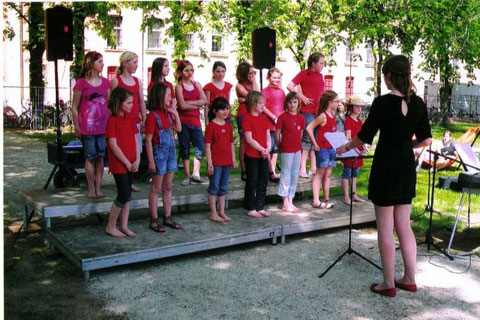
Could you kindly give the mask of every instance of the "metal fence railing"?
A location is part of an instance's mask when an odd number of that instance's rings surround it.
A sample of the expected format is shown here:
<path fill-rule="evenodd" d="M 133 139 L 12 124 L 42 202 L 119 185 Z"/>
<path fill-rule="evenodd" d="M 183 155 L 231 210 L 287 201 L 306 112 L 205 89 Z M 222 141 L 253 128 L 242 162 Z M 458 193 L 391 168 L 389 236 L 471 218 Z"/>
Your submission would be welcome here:
<path fill-rule="evenodd" d="M 4 126 L 5 129 L 12 128 L 30 130 L 45 130 L 53 127 L 57 127 L 56 119 L 55 92 L 55 88 L 47 87 L 43 88 L 37 87 L 26 87 L 4 86 L 4 102 L 3 100 Z M 72 126 L 72 119 L 70 102 L 71 100 L 71 93 L 69 88 L 59 88 L 60 104 L 60 117 L 61 127 L 67 127 Z"/>

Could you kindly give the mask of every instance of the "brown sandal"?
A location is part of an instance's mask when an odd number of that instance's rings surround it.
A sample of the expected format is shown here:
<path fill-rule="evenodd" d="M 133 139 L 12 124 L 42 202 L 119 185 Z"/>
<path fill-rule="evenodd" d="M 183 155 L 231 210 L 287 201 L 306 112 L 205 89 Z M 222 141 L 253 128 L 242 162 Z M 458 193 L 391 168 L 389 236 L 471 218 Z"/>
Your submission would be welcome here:
<path fill-rule="evenodd" d="M 171 217 L 164 217 L 163 220 L 163 225 L 169 227 L 173 229 L 180 229 L 182 228 L 180 224 L 176 223 Z"/>
<path fill-rule="evenodd" d="M 154 219 L 151 219 L 149 226 L 150 229 L 156 232 L 160 232 L 161 233 L 166 231 L 164 227 L 162 226 L 161 222 L 162 221 L 158 218 Z"/>

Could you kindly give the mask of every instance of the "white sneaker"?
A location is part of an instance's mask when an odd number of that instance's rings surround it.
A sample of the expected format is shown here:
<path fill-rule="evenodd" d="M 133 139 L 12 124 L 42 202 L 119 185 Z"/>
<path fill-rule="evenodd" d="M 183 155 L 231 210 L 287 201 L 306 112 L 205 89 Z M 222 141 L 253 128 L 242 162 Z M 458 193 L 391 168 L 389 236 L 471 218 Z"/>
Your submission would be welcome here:
<path fill-rule="evenodd" d="M 180 184 L 183 186 L 187 186 L 190 185 L 190 180 L 189 178 L 185 178 Z"/>

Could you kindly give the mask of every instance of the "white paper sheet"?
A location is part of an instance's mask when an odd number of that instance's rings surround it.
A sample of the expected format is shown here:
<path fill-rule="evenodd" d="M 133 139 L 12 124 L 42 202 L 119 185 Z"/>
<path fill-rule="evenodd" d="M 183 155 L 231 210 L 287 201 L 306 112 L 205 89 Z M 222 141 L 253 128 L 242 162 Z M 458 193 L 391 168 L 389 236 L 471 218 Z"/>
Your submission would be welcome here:
<path fill-rule="evenodd" d="M 324 136 L 332 146 L 335 150 L 336 149 L 347 143 L 348 141 L 344 133 L 342 132 L 326 132 Z M 337 154 L 337 158 L 355 157 L 359 156 L 356 151 L 352 149 L 352 150 L 349 151 L 340 155 Z"/>

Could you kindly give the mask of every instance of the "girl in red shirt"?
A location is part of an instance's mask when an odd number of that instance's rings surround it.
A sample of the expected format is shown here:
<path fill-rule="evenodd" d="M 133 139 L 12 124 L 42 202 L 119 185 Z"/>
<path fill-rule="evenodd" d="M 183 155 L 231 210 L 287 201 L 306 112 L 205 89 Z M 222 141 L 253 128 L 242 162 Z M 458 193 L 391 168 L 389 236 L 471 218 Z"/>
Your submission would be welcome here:
<path fill-rule="evenodd" d="M 200 183 L 204 182 L 200 177 L 200 170 L 201 162 L 205 154 L 204 139 L 200 117 L 200 109 L 207 104 L 207 100 L 201 84 L 197 81 L 193 80 L 194 69 L 192 64 L 186 60 L 179 60 L 177 63 L 177 75 L 178 83 L 175 90 L 177 101 L 178 111 L 182 126 L 182 130 L 178 135 L 180 146 L 179 148 L 180 156 L 183 160 L 183 165 L 185 174 L 185 178 L 181 183 L 182 186 L 186 186 L 193 182 Z M 192 177 L 190 174 L 190 145 L 193 145 L 195 151 L 194 156 Z"/>
<path fill-rule="evenodd" d="M 265 203 L 266 190 L 268 182 L 268 157 L 271 146 L 271 138 L 269 130 L 270 121 L 262 114 L 264 107 L 264 98 L 259 91 L 252 91 L 247 94 L 245 101 L 246 107 L 249 113 L 244 116 L 243 123 L 243 128 L 246 142 L 245 155 L 246 174 L 245 195 L 246 206 L 248 210 L 247 215 L 254 218 L 270 217 L 272 215 L 264 209 Z"/>
<path fill-rule="evenodd" d="M 231 124 L 226 121 L 229 111 L 230 106 L 227 99 L 218 96 L 212 103 L 209 115 L 210 121 L 206 128 L 205 135 L 205 145 L 208 173 L 210 179 L 210 183 L 207 190 L 210 210 L 210 220 L 217 222 L 227 222 L 231 220 L 225 213 L 225 204 L 230 173 L 230 167 L 237 168 L 238 166 L 235 158 L 233 132 Z M 218 196 L 219 212 L 217 215 L 216 204 L 216 198 Z"/>
<path fill-rule="evenodd" d="M 319 108 L 315 119 L 307 126 L 306 130 L 316 152 L 316 162 L 317 168 L 314 176 L 312 180 L 312 185 L 313 201 L 312 206 L 315 208 L 332 208 L 333 204 L 330 200 L 329 193 L 331 178 L 331 173 L 336 164 L 335 162 L 336 154 L 335 150 L 327 140 L 324 135 L 326 132 L 337 132 L 335 116 L 334 114 L 340 102 L 336 93 L 330 90 L 325 90 L 321 96 L 319 104 Z M 320 184 L 322 185 L 324 201 L 320 202 L 319 198 Z M 316 140 L 313 133 L 318 126 Z"/>
<path fill-rule="evenodd" d="M 133 97 L 130 91 L 122 88 L 117 88 L 112 91 L 108 104 L 110 115 L 107 121 L 106 132 L 106 136 L 108 144 L 108 150 L 109 172 L 113 174 L 117 188 L 117 196 L 113 203 L 109 213 L 107 226 L 105 230 L 107 234 L 115 237 L 122 238 L 126 236 L 134 237 L 135 233 L 128 229 L 128 221 L 131 198 L 132 173 L 138 171 L 140 159 L 139 143 L 136 137 L 138 130 L 132 118 L 127 116 L 133 107 Z M 117 230 L 116 223 L 120 216 L 120 228 Z"/>
<path fill-rule="evenodd" d="M 178 113 L 175 107 L 172 103 L 172 98 L 170 92 L 170 88 L 161 83 L 156 83 L 151 89 L 148 102 L 150 111 L 147 117 L 146 126 L 146 151 L 148 159 L 148 171 L 154 173 L 149 194 L 149 206 L 151 217 L 149 228 L 156 232 L 165 232 L 161 221 L 158 217 L 158 196 L 161 190 L 164 212 L 163 225 L 176 229 L 181 229 L 180 225 L 172 220 L 171 215 L 171 204 L 172 198 L 173 176 L 177 168 L 175 145 L 172 128 L 177 132 L 181 131 L 181 125 Z"/>
<path fill-rule="evenodd" d="M 362 111 L 362 107 L 366 104 L 356 95 L 351 95 L 347 101 L 347 107 L 346 118 L 344 123 L 345 133 L 347 140 L 352 140 L 360 131 L 363 123 L 359 117 Z M 354 160 L 342 160 L 344 167 L 342 177 L 342 187 L 344 195 L 344 204 L 350 205 L 349 180 L 351 177 L 352 181 L 351 185 L 353 196 L 353 202 L 366 202 L 356 194 L 356 183 L 359 169 L 363 164 L 363 159 L 356 159 Z M 364 150 L 363 146 L 359 147 L 354 149 L 359 155 L 364 155 Z"/>
<path fill-rule="evenodd" d="M 208 103 L 206 108 L 205 117 L 205 124 L 209 124 L 209 111 L 212 104 L 214 100 L 218 97 L 222 97 L 226 99 L 229 105 L 230 103 L 230 93 L 233 86 L 228 82 L 224 81 L 225 76 L 226 72 L 226 67 L 224 63 L 220 61 L 216 61 L 213 65 L 213 74 L 212 81 L 203 87 Z M 225 120 L 231 124 L 230 116 L 230 112 L 228 112 L 228 116 Z"/>
<path fill-rule="evenodd" d="M 274 182 L 278 182 L 281 176 L 275 173 L 278 153 L 278 148 L 274 141 L 275 125 L 277 122 L 278 118 L 284 111 L 285 93 L 281 87 L 282 77 L 281 71 L 278 68 L 274 67 L 269 69 L 267 76 L 269 83 L 268 87 L 262 90 L 262 94 L 265 98 L 265 108 L 263 113 L 270 120 L 270 131 L 272 143 L 272 147 L 270 157 L 270 181 Z"/>
<path fill-rule="evenodd" d="M 143 94 L 143 82 L 133 75 L 136 71 L 138 67 L 138 55 L 130 51 L 125 51 L 120 55 L 119 62 L 119 66 L 115 72 L 116 76 L 111 82 L 111 86 L 112 90 L 117 87 L 120 87 L 129 90 L 133 96 L 133 102 L 132 111 L 127 116 L 132 118 L 138 129 L 138 133 L 136 137 L 138 139 L 141 153 L 142 151 L 142 135 L 144 131 L 146 116 L 146 109 Z M 132 184 L 132 191 L 137 192 L 141 190 Z"/>
<path fill-rule="evenodd" d="M 246 143 L 245 140 L 243 126 L 243 120 L 246 114 L 248 114 L 247 108 L 245 102 L 246 97 L 249 92 L 253 90 L 258 91 L 260 90 L 259 85 L 255 82 L 256 72 L 250 64 L 246 62 L 242 62 L 237 66 L 236 75 L 238 82 L 235 89 L 237 97 L 239 104 L 236 116 L 237 127 L 240 138 L 239 151 L 239 158 L 241 170 L 241 180 L 246 181 L 245 152 Z"/>
<path fill-rule="evenodd" d="M 175 94 L 173 86 L 170 82 L 165 79 L 169 75 L 170 69 L 169 61 L 166 58 L 160 57 L 154 60 L 152 64 L 151 73 L 151 77 L 150 82 L 147 89 L 147 96 L 149 96 L 151 89 L 154 84 L 160 83 L 166 85 L 170 89 L 170 93 L 172 100 L 176 99 L 175 98 Z M 175 107 L 175 101 L 173 101 L 173 104 Z"/>
<path fill-rule="evenodd" d="M 300 101 L 297 92 L 290 92 L 286 97 L 284 105 L 285 112 L 280 115 L 276 124 L 275 140 L 280 149 L 281 176 L 278 189 L 278 193 L 283 199 L 283 210 L 289 212 L 298 212 L 299 210 L 293 204 L 299 172 L 301 156 L 302 144 L 301 140 L 303 132 L 305 128 L 305 120 L 303 116 L 298 113 Z"/>

